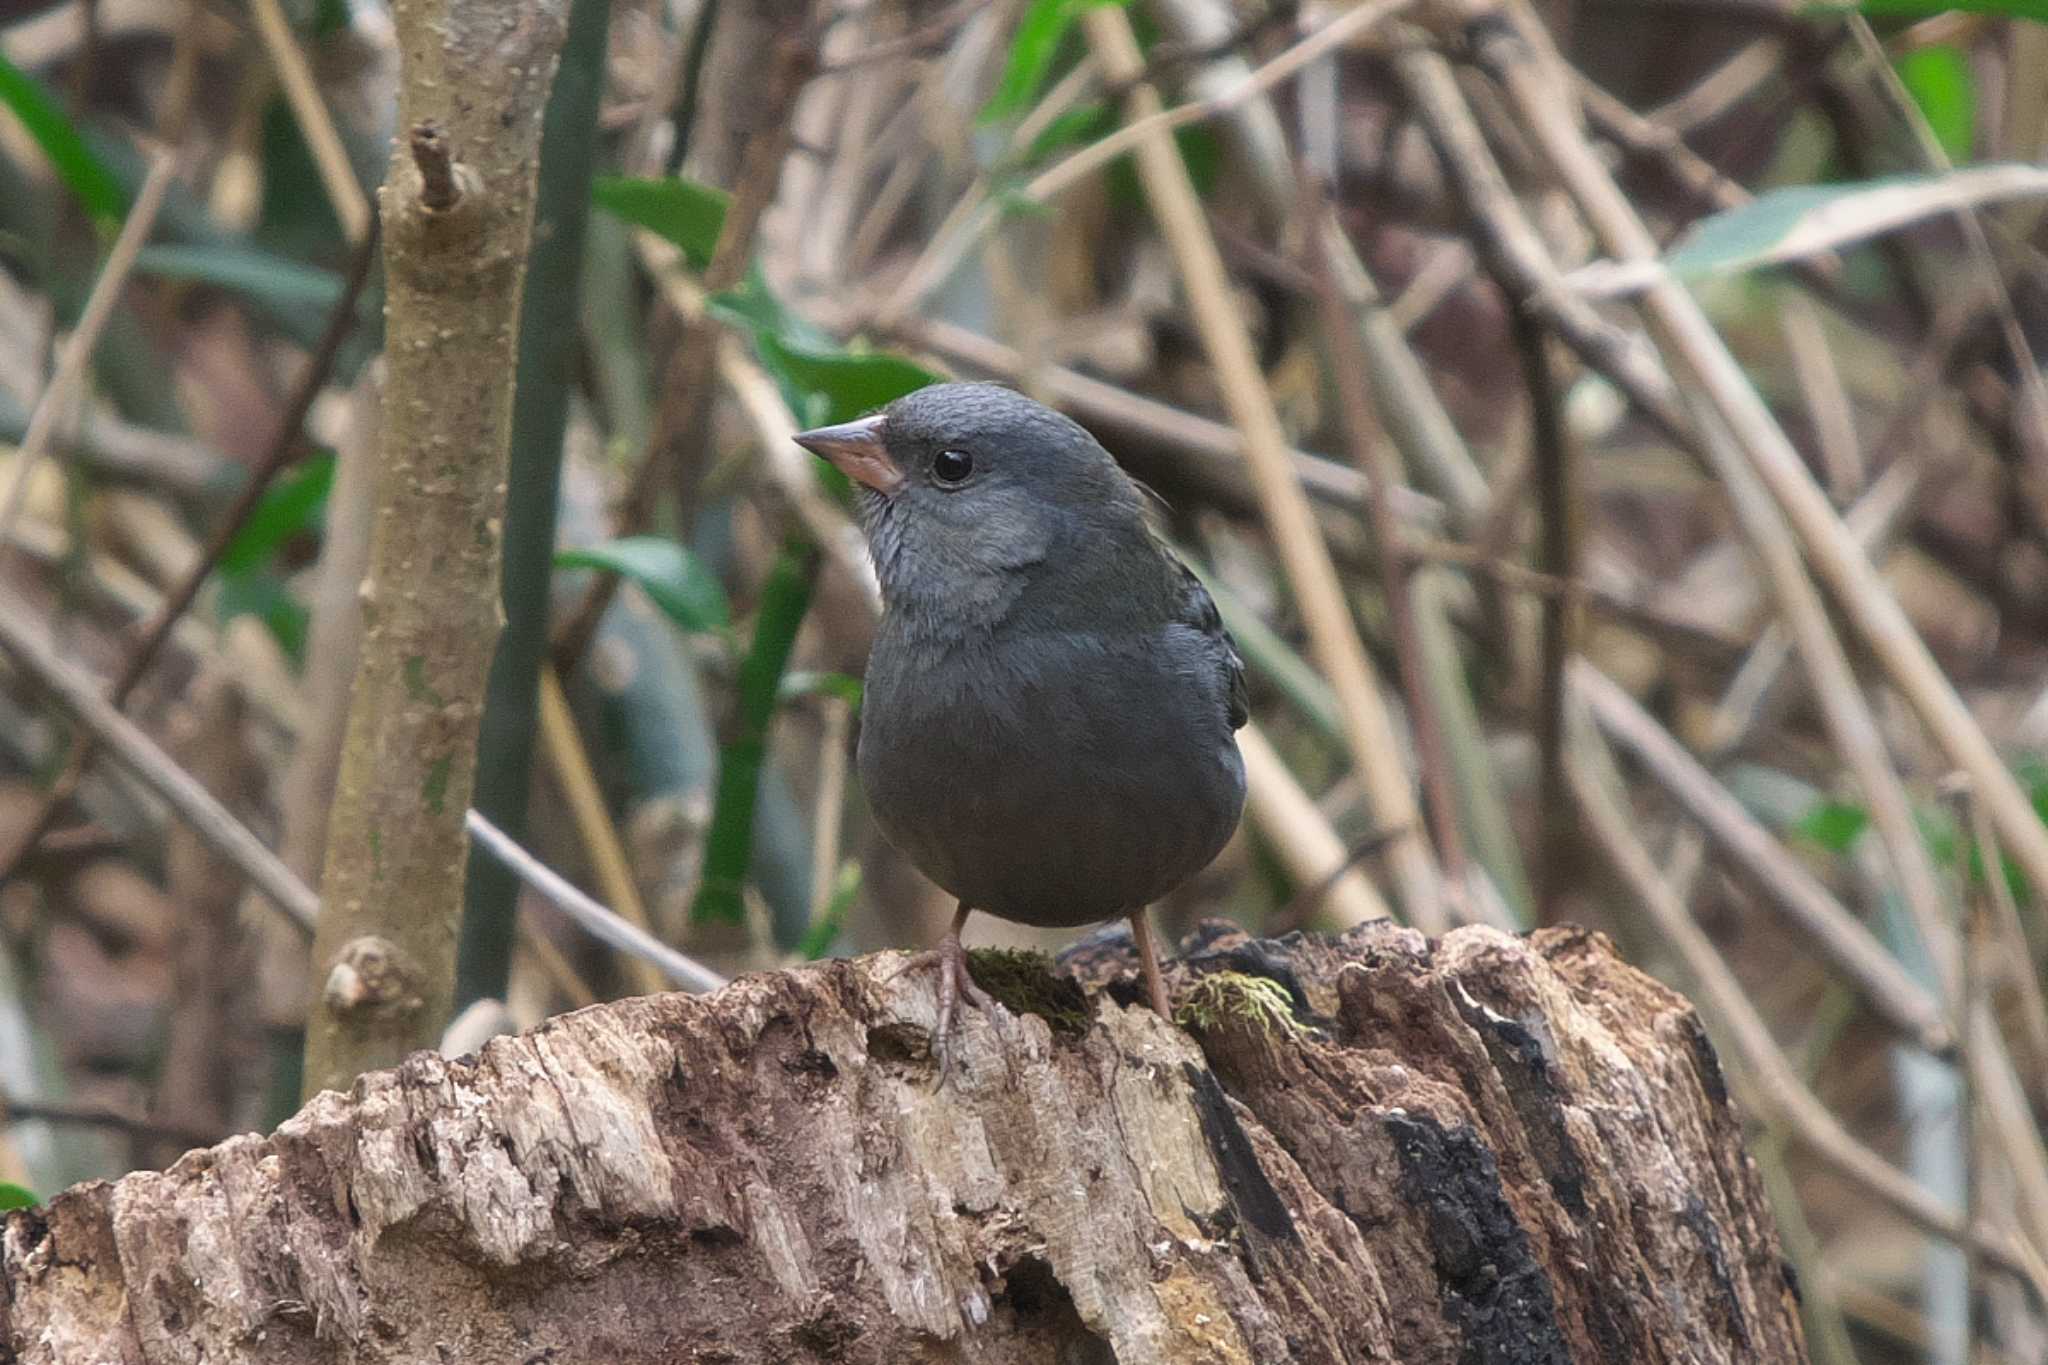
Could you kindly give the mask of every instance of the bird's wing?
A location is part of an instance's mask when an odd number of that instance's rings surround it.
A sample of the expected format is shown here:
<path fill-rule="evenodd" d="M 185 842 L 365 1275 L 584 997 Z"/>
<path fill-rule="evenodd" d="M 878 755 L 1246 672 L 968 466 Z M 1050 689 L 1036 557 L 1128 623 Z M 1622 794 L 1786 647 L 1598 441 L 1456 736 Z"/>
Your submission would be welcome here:
<path fill-rule="evenodd" d="M 1226 675 L 1227 687 L 1227 718 L 1232 731 L 1242 728 L 1250 718 L 1249 697 L 1244 665 L 1223 622 L 1212 596 L 1188 567 L 1169 551 L 1161 550 L 1179 572 L 1181 583 L 1181 609 L 1185 623 L 1195 628 L 1214 642 Z"/>

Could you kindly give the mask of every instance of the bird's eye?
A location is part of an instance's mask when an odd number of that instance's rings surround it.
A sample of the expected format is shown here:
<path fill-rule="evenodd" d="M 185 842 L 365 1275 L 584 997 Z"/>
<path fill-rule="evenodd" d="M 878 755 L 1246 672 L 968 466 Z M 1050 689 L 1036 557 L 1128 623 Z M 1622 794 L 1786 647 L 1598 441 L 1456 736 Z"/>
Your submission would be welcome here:
<path fill-rule="evenodd" d="M 957 486 L 965 482 L 974 472 L 974 458 L 966 452 L 948 449 L 940 452 L 933 460 L 932 471 L 934 481 L 943 486 Z"/>

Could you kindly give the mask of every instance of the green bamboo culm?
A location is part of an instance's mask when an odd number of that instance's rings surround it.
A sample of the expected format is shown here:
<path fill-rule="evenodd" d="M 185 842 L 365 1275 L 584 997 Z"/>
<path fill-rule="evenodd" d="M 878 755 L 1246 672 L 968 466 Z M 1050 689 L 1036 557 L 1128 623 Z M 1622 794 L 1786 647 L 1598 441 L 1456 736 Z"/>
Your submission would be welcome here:
<path fill-rule="evenodd" d="M 539 669 L 546 646 L 561 455 L 578 355 L 579 290 L 611 0 L 574 0 L 566 41 L 544 120 L 533 236 L 521 322 L 503 549 L 502 593 L 506 622 L 493 662 L 479 745 L 474 805 L 513 837 L 524 836 L 534 750 Z M 473 849 L 468 863 L 457 965 L 456 1006 L 505 994 L 510 973 L 519 882 L 501 863 Z"/>
<path fill-rule="evenodd" d="M 721 744 L 719 773 L 700 886 L 692 908 L 692 921 L 741 922 L 745 913 L 743 893 L 751 855 L 758 788 L 767 752 L 768 734 L 778 703 L 781 683 L 816 582 L 820 555 L 810 542 L 794 536 L 785 543 L 762 589 L 751 642 L 740 666 L 736 704 Z"/>

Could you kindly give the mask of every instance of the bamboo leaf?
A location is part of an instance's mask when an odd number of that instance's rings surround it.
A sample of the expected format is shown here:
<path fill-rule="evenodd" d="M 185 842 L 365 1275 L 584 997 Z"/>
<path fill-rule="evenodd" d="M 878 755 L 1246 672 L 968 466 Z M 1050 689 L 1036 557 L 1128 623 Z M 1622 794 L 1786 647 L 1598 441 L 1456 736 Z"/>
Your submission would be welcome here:
<path fill-rule="evenodd" d="M 984 124 L 1019 114 L 1030 104 L 1045 81 L 1067 33 L 1085 10 L 1109 4 L 1123 4 L 1127 0 L 1033 0 L 1018 24 L 997 90 L 979 116 Z"/>
<path fill-rule="evenodd" d="M 1858 243 L 1938 215 L 2001 200 L 2048 194 L 2048 167 L 2001 163 L 1965 168 L 1938 175 L 1903 175 L 1847 184 L 1790 187 L 1763 194 L 1749 204 L 1702 220 L 1666 259 L 1667 267 L 1681 276 L 1721 275 L 1796 260 Z"/>
<path fill-rule="evenodd" d="M 39 1202 L 33 1192 L 21 1185 L 0 1180 L 0 1213 L 10 1210 L 36 1207 Z"/>
<path fill-rule="evenodd" d="M 745 916 L 744 889 L 752 852 L 755 811 L 766 756 L 769 727 L 778 704 L 781 682 L 802 620 L 809 607 L 820 558 L 816 548 L 797 538 L 785 544 L 763 587 L 751 643 L 739 669 L 737 710 L 729 736 L 723 743 L 711 825 L 706 840 L 702 877 L 691 913 L 692 921 L 740 922 Z"/>
<path fill-rule="evenodd" d="M 701 269 L 711 260 L 731 197 L 725 191 L 683 178 L 599 177 L 593 184 L 593 201 L 600 207 L 629 223 L 653 231 L 681 249 L 692 268 Z"/>
<path fill-rule="evenodd" d="M 1975 133 L 1976 91 L 1974 77 L 1964 53 L 1951 44 L 1935 44 L 1909 52 L 1895 63 L 1900 79 L 1920 109 L 1934 135 L 1951 162 L 1961 163 L 1970 159 Z"/>
<path fill-rule="evenodd" d="M 221 557 L 220 568 L 234 573 L 259 567 L 287 541 L 317 526 L 335 478 L 335 456 L 324 452 L 307 460 L 298 470 L 269 489 Z"/>
<path fill-rule="evenodd" d="M 2048 22 L 2048 0 L 1860 0 L 1853 4 L 1818 4 L 1800 11 L 1802 17 L 1812 19 L 1853 13 L 1918 18 L 1958 11 Z"/>
<path fill-rule="evenodd" d="M 557 551 L 554 562 L 558 568 L 592 568 L 615 573 L 639 585 L 665 614 L 686 631 L 716 631 L 729 624 L 729 611 L 724 591 L 714 575 L 681 544 L 659 536 L 635 536 L 588 547 Z"/>
<path fill-rule="evenodd" d="M 51 163 L 59 176 L 92 217 L 106 224 L 117 223 L 127 212 L 128 198 L 110 168 L 94 153 L 63 110 L 35 78 L 19 69 L 0 53 L 0 104 L 10 109 Z"/>
<path fill-rule="evenodd" d="M 160 278 L 206 284 L 240 293 L 277 311 L 310 310 L 324 314 L 332 309 L 342 293 L 343 282 L 336 272 L 310 266 L 248 246 L 159 244 L 143 248 L 136 258 L 136 272 Z"/>

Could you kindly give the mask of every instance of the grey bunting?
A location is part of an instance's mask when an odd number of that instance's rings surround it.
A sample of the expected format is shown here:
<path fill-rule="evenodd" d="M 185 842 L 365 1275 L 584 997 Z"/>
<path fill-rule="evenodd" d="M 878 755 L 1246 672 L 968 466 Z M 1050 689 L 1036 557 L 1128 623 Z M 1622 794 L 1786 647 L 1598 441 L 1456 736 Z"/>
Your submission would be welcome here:
<path fill-rule="evenodd" d="M 1249 718 L 1243 666 L 1207 592 L 1149 529 L 1140 489 L 1087 431 L 1070 419 L 1000 385 L 947 383 L 923 388 L 860 420 L 805 432 L 795 439 L 851 477 L 885 605 L 867 668 L 857 767 L 873 816 L 886 839 L 959 902 L 951 927 L 935 951 L 941 977 L 936 1051 L 943 1083 L 958 1000 L 990 1006 L 970 976 L 959 933 L 973 909 L 1032 926 L 1075 926 L 1128 915 L 1153 1008 L 1171 1015 L 1145 908 L 1205 867 L 1234 833 L 1245 799 L 1245 772 L 1233 733 Z"/>

